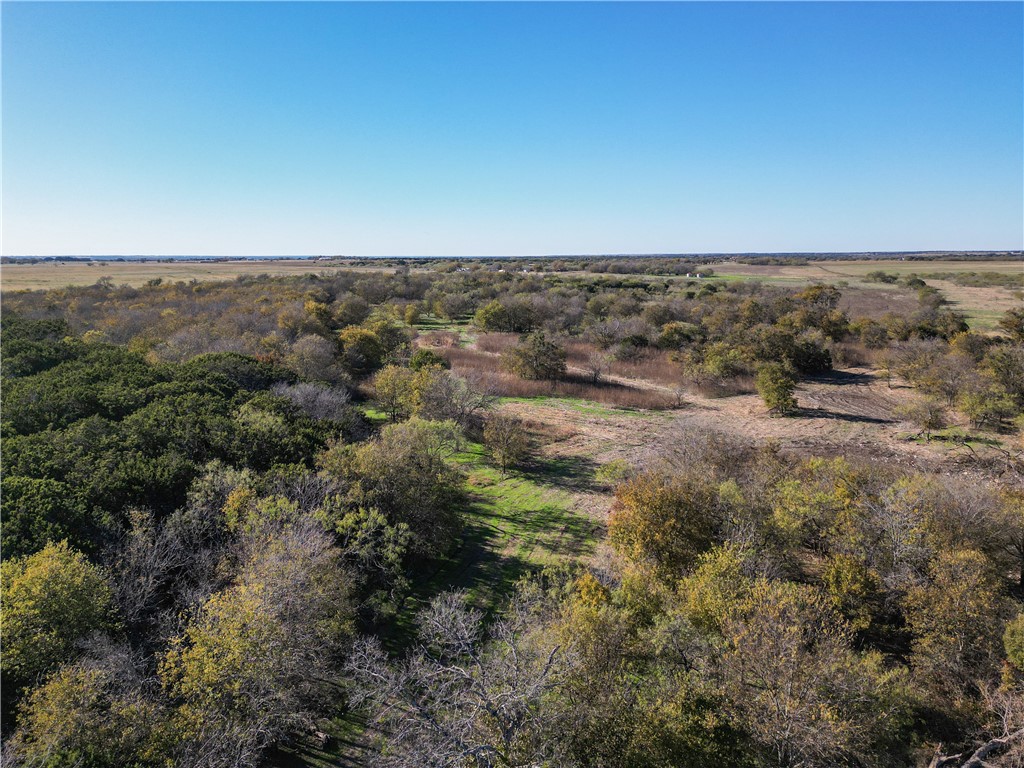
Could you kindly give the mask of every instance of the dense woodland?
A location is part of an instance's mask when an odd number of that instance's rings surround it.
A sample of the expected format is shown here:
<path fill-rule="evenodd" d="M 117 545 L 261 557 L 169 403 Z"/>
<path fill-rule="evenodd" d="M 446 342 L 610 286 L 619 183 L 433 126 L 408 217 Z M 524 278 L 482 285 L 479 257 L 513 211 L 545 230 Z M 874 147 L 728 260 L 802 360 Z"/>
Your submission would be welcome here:
<path fill-rule="evenodd" d="M 536 272 L 487 261 L 226 282 L 94 286 L 4 294 L 2 325 L 2 713 L 6 766 L 253 766 L 277 763 L 280 747 L 325 732 L 339 717 L 360 723 L 361 764 L 387 766 L 646 768 L 678 766 L 1024 766 L 1024 308 L 1006 312 L 996 333 L 977 333 L 926 279 L 878 274 L 874 280 L 901 288 L 883 308 L 836 284 L 793 287 L 717 279 L 705 265 L 667 259 L 609 260 Z M 594 555 L 531 571 L 495 600 L 444 587 L 418 593 L 441 559 L 461 556 L 472 492 L 458 458 L 469 444 L 481 444 L 503 477 L 529 462 L 537 446 L 521 422 L 502 412 L 502 398 L 562 395 L 636 410 L 680 409 L 691 392 L 718 398 L 755 391 L 779 419 L 799 415 L 798 382 L 854 365 L 913 389 L 902 415 L 921 439 L 995 445 L 969 465 L 915 469 L 863 456 L 813 455 L 696 430 L 644 463 L 615 462 L 596 471 L 610 496 L 604 544 Z"/>

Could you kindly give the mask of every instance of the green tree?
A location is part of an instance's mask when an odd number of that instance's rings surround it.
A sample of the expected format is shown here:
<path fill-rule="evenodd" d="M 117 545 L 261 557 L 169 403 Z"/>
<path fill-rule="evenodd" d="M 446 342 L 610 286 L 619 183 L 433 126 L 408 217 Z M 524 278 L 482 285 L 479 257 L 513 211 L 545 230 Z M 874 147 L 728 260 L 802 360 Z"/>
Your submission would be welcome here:
<path fill-rule="evenodd" d="M 407 421 L 389 425 L 382 430 L 378 438 L 355 446 L 333 448 L 321 456 L 321 464 L 328 473 L 346 481 L 350 485 L 344 499 L 351 509 L 378 509 L 391 525 L 407 524 L 412 535 L 410 549 L 419 556 L 434 557 L 446 551 L 454 542 L 460 523 L 459 509 L 462 498 L 462 474 L 450 460 L 461 446 L 461 432 L 455 422 L 432 422 L 413 417 Z"/>
<path fill-rule="evenodd" d="M 566 353 L 564 349 L 549 339 L 543 331 L 537 331 L 528 335 L 517 345 L 505 351 L 502 355 L 502 367 L 524 379 L 556 381 L 564 376 L 566 371 Z"/>
<path fill-rule="evenodd" d="M 342 352 L 342 356 L 348 369 L 355 375 L 364 375 L 372 372 L 382 365 L 386 350 L 380 338 L 371 330 L 357 326 L 351 326 L 342 330 L 339 336 Z"/>
<path fill-rule="evenodd" d="M 392 421 L 397 421 L 399 417 L 409 415 L 413 409 L 413 382 L 415 374 L 411 369 L 399 366 L 391 365 L 385 367 L 378 372 L 374 379 L 374 388 L 377 401 L 380 406 L 389 416 Z"/>
<path fill-rule="evenodd" d="M 91 529 L 84 501 L 79 494 L 65 483 L 50 478 L 35 478 L 5 475 L 0 482 L 3 526 L 0 530 L 0 546 L 5 557 L 17 557 L 38 551 L 51 541 L 70 540 L 80 547 L 89 546 Z"/>
<path fill-rule="evenodd" d="M 502 475 L 506 474 L 508 467 L 519 463 L 528 455 L 529 441 L 521 422 L 513 417 L 500 414 L 495 414 L 488 418 L 484 428 L 484 442 L 493 457 L 500 467 Z"/>
<path fill-rule="evenodd" d="M 110 621 L 111 592 L 102 572 L 64 542 L 48 545 L 34 555 L 6 560 L 0 567 L 0 586 L 2 590 L 3 650 L 0 668 L 14 679 L 27 682 L 74 658 L 76 643 L 92 632 L 107 627 Z"/>
<path fill-rule="evenodd" d="M 651 565 L 666 578 L 677 578 L 692 567 L 697 557 L 712 545 L 721 520 L 717 487 L 694 474 L 669 477 L 659 473 L 647 472 L 625 481 L 616 491 L 616 502 L 609 519 L 609 539 L 617 551 L 635 563 Z"/>
<path fill-rule="evenodd" d="M 414 371 L 418 371 L 423 368 L 431 367 L 450 368 L 450 363 L 446 358 L 430 349 L 423 347 L 418 347 L 411 356 L 409 362 L 409 367 Z"/>
<path fill-rule="evenodd" d="M 757 373 L 755 383 L 758 393 L 771 413 L 782 415 L 786 415 L 793 412 L 798 406 L 794 395 L 796 383 L 792 375 L 786 367 L 778 363 L 766 363 L 761 366 Z"/>

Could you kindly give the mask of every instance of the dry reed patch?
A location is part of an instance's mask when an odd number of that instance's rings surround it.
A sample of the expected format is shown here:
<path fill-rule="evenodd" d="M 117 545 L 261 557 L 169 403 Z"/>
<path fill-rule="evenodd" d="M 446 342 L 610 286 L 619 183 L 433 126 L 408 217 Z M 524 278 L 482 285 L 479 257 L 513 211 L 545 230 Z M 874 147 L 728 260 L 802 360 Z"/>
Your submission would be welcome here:
<path fill-rule="evenodd" d="M 432 331 L 420 334 L 417 338 L 419 345 L 423 347 L 444 348 L 458 347 L 460 340 L 459 334 L 451 331 Z"/>
<path fill-rule="evenodd" d="M 571 373 L 564 379 L 557 382 L 526 380 L 501 370 L 499 356 L 473 349 L 449 348 L 442 351 L 456 374 L 472 379 L 493 395 L 509 397 L 555 397 L 584 399 L 623 408 L 650 409 L 666 409 L 676 407 L 676 400 L 668 393 L 656 390 L 644 389 L 613 381 L 594 382 L 577 373 Z"/>
<path fill-rule="evenodd" d="M 491 333 L 483 333 L 478 336 L 475 344 L 476 348 L 481 351 L 494 354 L 499 354 L 516 345 L 519 341 L 519 334 L 509 333 L 489 332 Z"/>

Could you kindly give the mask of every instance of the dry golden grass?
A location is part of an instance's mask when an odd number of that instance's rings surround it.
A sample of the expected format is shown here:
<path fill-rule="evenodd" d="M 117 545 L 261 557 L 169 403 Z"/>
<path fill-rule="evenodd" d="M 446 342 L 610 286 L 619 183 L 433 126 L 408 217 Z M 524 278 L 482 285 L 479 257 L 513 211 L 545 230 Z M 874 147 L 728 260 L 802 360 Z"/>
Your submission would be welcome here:
<path fill-rule="evenodd" d="M 532 398 L 539 397 L 578 398 L 622 408 L 647 409 L 653 410 L 677 407 L 677 401 L 670 393 L 641 386 L 633 386 L 616 380 L 604 380 L 595 384 L 582 375 L 572 371 L 563 379 L 557 382 L 525 380 L 501 370 L 499 356 L 478 350 L 452 347 L 440 350 L 450 363 L 453 372 L 470 379 L 495 396 Z"/>
<path fill-rule="evenodd" d="M 115 285 L 143 286 L 149 280 L 158 278 L 166 282 L 191 281 L 227 281 L 242 276 L 269 275 L 274 276 L 331 273 L 341 270 L 350 271 L 378 271 L 382 268 L 355 265 L 344 262 L 323 262 L 308 260 L 275 259 L 256 261 L 179 262 L 45 262 L 33 264 L 5 264 L 0 267 L 0 289 L 7 291 L 59 288 L 94 284 L 102 277 L 109 277 Z"/>

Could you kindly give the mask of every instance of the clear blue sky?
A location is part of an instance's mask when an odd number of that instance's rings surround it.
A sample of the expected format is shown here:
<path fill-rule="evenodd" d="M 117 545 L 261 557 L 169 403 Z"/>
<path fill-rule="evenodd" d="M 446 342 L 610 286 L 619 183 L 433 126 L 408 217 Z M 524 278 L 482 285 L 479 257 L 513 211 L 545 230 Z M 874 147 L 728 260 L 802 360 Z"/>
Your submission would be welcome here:
<path fill-rule="evenodd" d="M 1024 238 L 1024 6 L 1020 3 L 483 3 L 280 3 L 2 3 L 3 151 L 2 248 L 3 254 L 505 254 L 958 249 L 1020 249 Z"/>

